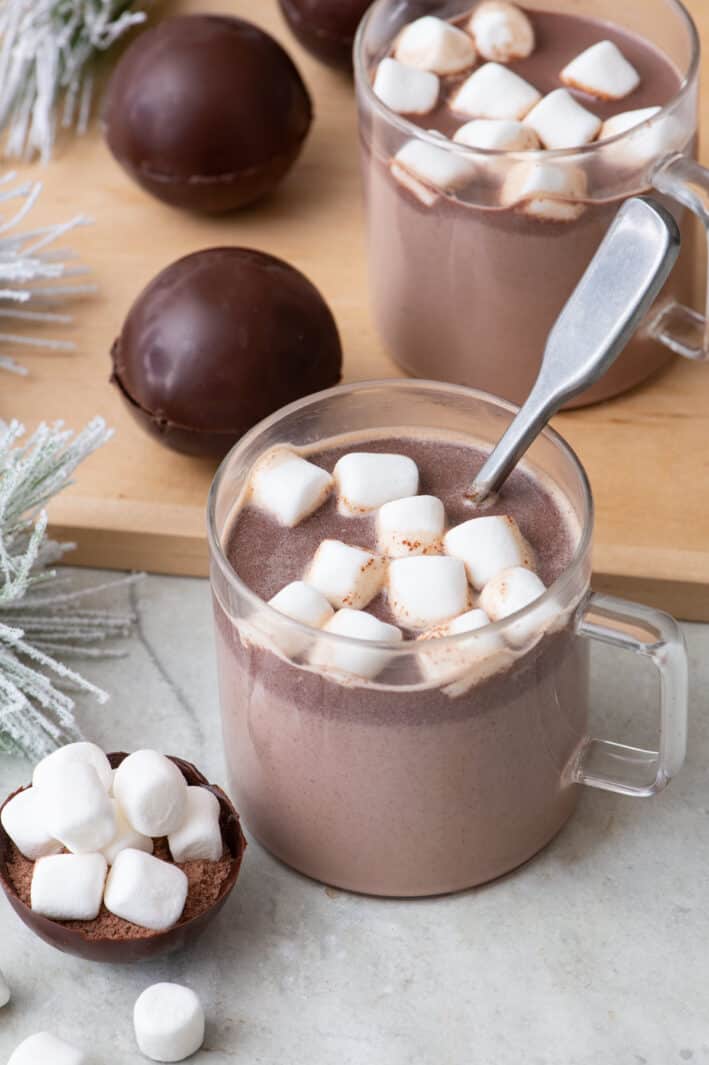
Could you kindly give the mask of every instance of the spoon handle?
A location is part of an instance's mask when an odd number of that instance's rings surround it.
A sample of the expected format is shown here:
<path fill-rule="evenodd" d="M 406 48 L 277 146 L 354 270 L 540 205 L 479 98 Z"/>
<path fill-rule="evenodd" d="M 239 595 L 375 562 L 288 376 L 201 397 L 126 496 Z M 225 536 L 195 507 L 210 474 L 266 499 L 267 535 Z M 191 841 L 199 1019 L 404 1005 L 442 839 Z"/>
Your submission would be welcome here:
<path fill-rule="evenodd" d="M 621 207 L 594 257 L 549 334 L 539 375 L 527 399 L 465 494 L 478 504 L 497 490 L 553 415 L 567 402 L 594 383 L 609 369 L 635 332 L 662 288 L 679 254 L 680 236 L 676 221 L 667 209 L 649 198 L 637 197 L 627 200 Z"/>

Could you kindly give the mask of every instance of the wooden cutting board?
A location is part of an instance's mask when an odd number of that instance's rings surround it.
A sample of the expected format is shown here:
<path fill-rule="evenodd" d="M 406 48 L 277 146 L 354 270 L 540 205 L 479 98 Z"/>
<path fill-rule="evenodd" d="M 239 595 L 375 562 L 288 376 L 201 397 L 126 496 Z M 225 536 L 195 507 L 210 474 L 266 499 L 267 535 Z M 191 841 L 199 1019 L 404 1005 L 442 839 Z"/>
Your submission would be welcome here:
<path fill-rule="evenodd" d="M 76 324 L 66 332 L 77 344 L 76 353 L 21 354 L 32 373 L 26 380 L 3 374 L 0 391 L 0 417 L 19 417 L 30 429 L 41 419 L 63 419 L 77 429 L 98 412 L 116 429 L 115 439 L 81 468 L 78 483 L 51 506 L 53 535 L 79 542 L 71 561 L 81 565 L 192 575 L 206 575 L 205 500 L 215 464 L 180 456 L 161 448 L 139 430 L 108 383 L 110 346 L 136 293 L 163 267 L 188 252 L 222 243 L 252 246 L 277 254 L 304 271 L 322 291 L 335 312 L 345 345 L 345 380 L 400 375 L 384 352 L 369 315 L 354 102 L 350 79 L 321 67 L 294 42 L 281 19 L 275 0 L 178 0 L 168 5 L 171 12 L 225 11 L 251 18 L 278 37 L 294 55 L 315 98 L 317 119 L 300 164 L 269 203 L 233 216 L 209 220 L 172 210 L 154 201 L 129 181 L 107 153 L 97 129 L 85 138 L 66 142 L 49 168 L 27 167 L 27 176 L 41 177 L 46 187 L 32 218 L 33 224 L 61 220 L 81 211 L 95 218 L 95 226 L 72 235 L 71 244 L 94 273 L 101 292 L 76 306 Z M 678 360 L 669 371 L 645 387 L 606 405 L 558 417 L 556 426 L 580 454 L 593 484 L 598 511 L 595 559 L 596 587 L 661 605 L 684 618 L 709 620 L 709 367 Z M 687 0 L 705 40 L 709 42 L 709 6 L 705 0 Z M 709 132 L 709 97 L 704 108 L 704 132 Z"/>

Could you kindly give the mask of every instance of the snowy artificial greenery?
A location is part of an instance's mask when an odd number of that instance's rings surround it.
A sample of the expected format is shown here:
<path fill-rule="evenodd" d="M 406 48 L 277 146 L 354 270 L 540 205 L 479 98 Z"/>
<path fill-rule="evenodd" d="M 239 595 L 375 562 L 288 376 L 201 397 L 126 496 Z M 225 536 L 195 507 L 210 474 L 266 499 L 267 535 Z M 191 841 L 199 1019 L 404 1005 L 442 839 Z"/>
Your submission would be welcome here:
<path fill-rule="evenodd" d="M 109 696 L 66 665 L 66 659 L 114 656 L 121 652 L 102 646 L 107 639 L 128 633 L 134 620 L 132 614 L 86 608 L 86 598 L 107 588 L 106 584 L 72 590 L 69 577 L 51 568 L 74 546 L 48 540 L 45 504 L 68 484 L 78 464 L 112 436 L 102 419 L 96 418 L 78 435 L 58 424 L 41 426 L 25 441 L 23 427 L 16 422 L 0 428 L 0 753 L 24 754 L 35 761 L 57 746 L 81 737 L 75 719 L 75 695 L 86 692 L 103 704 Z M 137 577 L 123 577 L 111 582 L 111 586 L 132 581 Z"/>
<path fill-rule="evenodd" d="M 38 153 L 45 163 L 51 158 L 58 125 L 84 132 L 89 122 L 93 92 L 92 60 L 101 52 L 106 51 L 131 27 L 146 19 L 135 0 L 0 0 L 0 129 L 6 131 L 5 156 L 29 159 Z"/>

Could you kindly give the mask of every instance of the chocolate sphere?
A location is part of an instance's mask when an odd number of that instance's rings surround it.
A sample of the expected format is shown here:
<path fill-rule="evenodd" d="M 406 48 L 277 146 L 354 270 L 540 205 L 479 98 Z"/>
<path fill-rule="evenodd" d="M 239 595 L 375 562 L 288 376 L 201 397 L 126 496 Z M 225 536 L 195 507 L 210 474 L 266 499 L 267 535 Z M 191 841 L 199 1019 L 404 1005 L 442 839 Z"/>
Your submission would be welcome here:
<path fill-rule="evenodd" d="M 169 204 L 214 214 L 239 208 L 271 192 L 292 166 L 300 152 L 312 121 L 312 103 L 297 68 L 282 47 L 268 34 L 245 20 L 231 17 L 194 15 L 169 18 L 141 34 L 124 53 L 110 80 L 103 117 L 106 142 L 118 162 L 146 190 Z"/>
<path fill-rule="evenodd" d="M 293 33 L 303 46 L 320 60 L 334 66 L 351 70 L 353 43 L 359 23 L 365 12 L 371 5 L 372 0 L 279 0 L 281 9 Z"/>
<path fill-rule="evenodd" d="M 319 292 L 302 274 L 283 261 L 259 251 L 228 247 L 200 251 L 181 259 L 160 272 L 136 300 L 112 349 L 113 379 L 139 423 L 167 446 L 189 454 L 223 456 L 248 428 L 287 403 L 339 382 L 343 354 L 334 318 Z"/>

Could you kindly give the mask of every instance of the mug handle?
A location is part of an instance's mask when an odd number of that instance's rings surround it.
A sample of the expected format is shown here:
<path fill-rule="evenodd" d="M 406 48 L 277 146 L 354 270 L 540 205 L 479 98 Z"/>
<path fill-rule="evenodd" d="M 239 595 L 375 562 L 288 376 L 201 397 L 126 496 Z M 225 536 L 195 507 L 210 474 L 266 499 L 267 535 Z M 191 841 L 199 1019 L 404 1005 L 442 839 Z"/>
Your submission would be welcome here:
<path fill-rule="evenodd" d="M 661 161 L 652 174 L 652 184 L 656 190 L 670 197 L 693 212 L 702 223 L 706 236 L 709 251 L 709 171 L 689 156 L 677 152 Z M 676 353 L 697 361 L 709 360 L 709 293 L 708 289 L 706 315 L 702 314 L 675 301 L 664 308 L 651 326 L 651 334 Z"/>
<path fill-rule="evenodd" d="M 576 756 L 572 771 L 573 781 L 605 790 L 638 797 L 649 797 L 661 791 L 682 766 L 686 751 L 688 679 L 687 653 L 682 631 L 674 618 L 658 610 L 608 595 L 591 594 L 577 622 L 577 634 L 651 659 L 660 674 L 660 736 L 659 751 L 649 751 L 605 740 L 588 738 Z"/>

